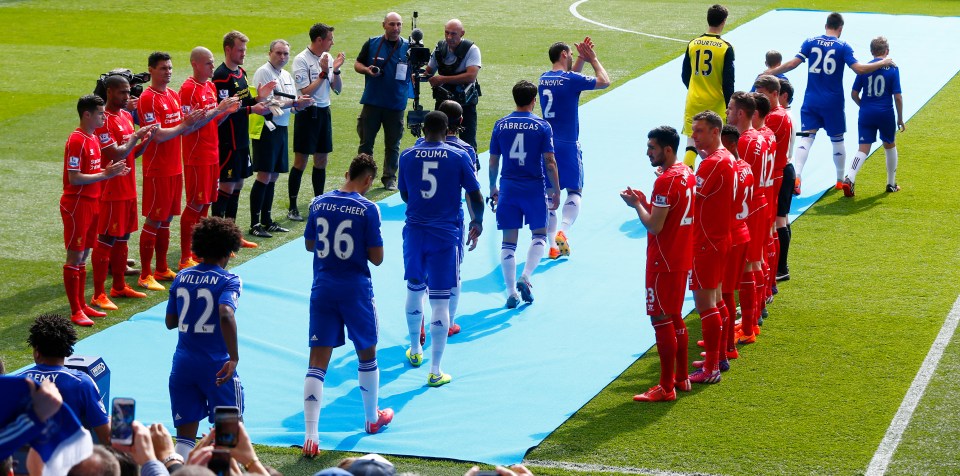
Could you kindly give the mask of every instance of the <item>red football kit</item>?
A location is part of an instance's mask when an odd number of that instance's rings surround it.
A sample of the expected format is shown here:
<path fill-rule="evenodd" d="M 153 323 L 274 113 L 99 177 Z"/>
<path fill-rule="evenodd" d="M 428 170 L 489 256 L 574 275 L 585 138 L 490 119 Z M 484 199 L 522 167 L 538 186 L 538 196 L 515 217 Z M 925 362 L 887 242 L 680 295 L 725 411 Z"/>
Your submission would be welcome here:
<path fill-rule="evenodd" d="M 740 159 L 735 161 L 734 170 L 735 174 L 734 189 L 734 220 L 731 232 L 731 247 L 727 257 L 723 281 L 723 292 L 732 292 L 737 289 L 745 262 L 746 253 L 749 245 L 752 244 L 751 236 L 747 223 L 748 218 L 751 212 L 750 203 L 754 185 L 754 177 L 750 165 L 745 161 Z"/>
<path fill-rule="evenodd" d="M 132 150 L 125 160 L 126 165 L 131 169 L 127 175 L 119 175 L 104 181 L 101 196 L 101 208 L 97 230 L 101 234 L 117 237 L 122 237 L 129 233 L 136 231 L 138 227 L 138 220 L 136 207 L 137 193 L 137 187 L 135 171 L 136 165 L 136 153 Z M 106 120 L 104 126 L 96 130 L 101 150 L 114 144 L 120 145 L 127 142 L 134 133 L 132 114 L 122 109 L 116 114 L 106 111 Z"/>
<path fill-rule="evenodd" d="M 778 198 L 783 179 L 783 171 L 787 164 L 790 146 L 792 142 L 794 131 L 792 120 L 789 113 L 785 107 L 779 106 L 770 112 L 765 119 L 765 126 L 772 131 L 776 140 L 776 146 L 770 150 L 775 150 L 773 181 L 767 190 L 768 203 L 772 208 L 773 214 L 776 215 Z"/>
<path fill-rule="evenodd" d="M 727 253 L 731 244 L 731 230 L 734 217 L 734 160 L 729 151 L 721 147 L 700 162 L 696 174 L 697 188 L 694 203 L 694 256 L 690 284 L 690 290 L 711 289 L 717 288 L 723 276 Z"/>
<path fill-rule="evenodd" d="M 85 174 L 94 174 L 102 172 L 100 147 L 96 136 L 88 135 L 78 127 L 69 137 L 65 145 L 63 175 L 63 192 L 60 202 L 60 211 L 64 226 L 64 241 L 66 249 L 80 251 L 91 248 L 96 240 L 96 227 L 101 189 L 101 182 L 83 185 L 72 185 L 69 181 L 69 172 L 73 171 Z"/>
<path fill-rule="evenodd" d="M 771 129 L 765 125 L 757 129 L 765 141 L 767 146 L 767 151 L 765 155 L 766 172 L 763 181 L 757 182 L 766 198 L 766 201 L 769 206 L 766 213 L 771 226 L 776 216 L 777 205 L 776 206 L 783 174 L 782 167 L 777 173 L 776 166 L 776 152 L 779 145 L 778 139 Z M 778 181 L 774 178 L 778 173 L 781 179 Z"/>
<path fill-rule="evenodd" d="M 179 215 L 183 184 L 181 156 L 182 137 L 178 136 L 163 142 L 151 141 L 143 153 L 143 193 L 142 214 L 154 221 L 165 221 L 172 215 Z M 156 124 L 165 129 L 178 126 L 182 121 L 180 100 L 177 92 L 167 87 L 162 93 L 151 86 L 145 89 L 139 100 L 138 113 L 141 127 Z"/>
<path fill-rule="evenodd" d="M 651 199 L 651 206 L 669 209 L 662 230 L 657 234 L 648 233 L 646 280 L 647 290 L 647 313 L 652 316 L 665 315 L 679 315 L 682 309 L 683 299 L 686 289 L 686 282 L 692 263 L 692 233 L 695 178 L 692 170 L 683 163 L 677 163 L 664 171 L 655 181 Z"/>
<path fill-rule="evenodd" d="M 219 170 L 218 127 L 216 121 L 211 121 L 196 131 L 183 136 L 182 143 L 184 174 L 187 202 L 195 204 L 208 204 L 213 202 L 217 195 Z M 203 110 L 217 106 L 217 94 L 216 89 L 210 80 L 200 84 L 192 77 L 188 77 L 182 85 L 179 93 L 182 103 L 182 111 L 185 115 L 197 110 Z"/>
<path fill-rule="evenodd" d="M 741 159 L 749 165 L 754 177 L 749 206 L 749 214 L 747 221 L 750 238 L 746 253 L 746 262 L 762 261 L 763 247 L 769 234 L 769 205 L 767 200 L 766 189 L 763 185 L 763 181 L 772 173 L 772 163 L 770 163 L 769 144 L 758 129 L 751 128 L 741 134 L 738 144 L 738 151 Z"/>

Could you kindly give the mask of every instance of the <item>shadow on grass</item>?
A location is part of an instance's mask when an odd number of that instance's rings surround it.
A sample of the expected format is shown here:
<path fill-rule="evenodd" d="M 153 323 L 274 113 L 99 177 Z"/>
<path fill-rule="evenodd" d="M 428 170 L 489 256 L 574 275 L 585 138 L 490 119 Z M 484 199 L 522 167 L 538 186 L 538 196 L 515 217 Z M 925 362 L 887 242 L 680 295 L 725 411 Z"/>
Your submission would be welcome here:
<path fill-rule="evenodd" d="M 885 198 L 887 192 L 880 192 L 870 196 L 858 195 L 854 197 L 850 198 L 840 196 L 834 201 L 824 202 L 816 207 L 812 207 L 806 212 L 812 215 L 843 216 L 862 213 L 866 212 L 881 204 L 881 199 Z M 827 193 L 828 198 L 833 199 L 835 194 L 843 194 L 839 191 L 831 191 Z"/>

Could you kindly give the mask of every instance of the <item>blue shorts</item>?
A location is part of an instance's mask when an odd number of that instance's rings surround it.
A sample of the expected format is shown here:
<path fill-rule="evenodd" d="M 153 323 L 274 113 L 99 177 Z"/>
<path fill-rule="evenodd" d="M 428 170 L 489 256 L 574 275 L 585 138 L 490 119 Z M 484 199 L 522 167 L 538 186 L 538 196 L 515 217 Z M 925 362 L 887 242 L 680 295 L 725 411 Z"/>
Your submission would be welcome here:
<path fill-rule="evenodd" d="M 497 230 L 504 230 L 521 229 L 525 223 L 533 230 L 546 227 L 548 214 L 546 202 L 544 195 L 538 191 L 509 191 L 505 190 L 501 192 L 496 211 Z"/>
<path fill-rule="evenodd" d="M 457 286 L 459 279 L 459 263 L 457 253 L 457 241 L 444 237 L 423 229 L 407 225 L 403 229 L 403 255 L 405 272 L 404 279 L 418 283 L 425 283 L 431 289 L 438 290 L 451 289 Z"/>
<path fill-rule="evenodd" d="M 828 107 L 812 105 L 807 105 L 806 100 L 801 108 L 801 131 L 808 131 L 816 129 L 824 129 L 829 136 L 834 136 L 843 135 L 846 131 L 845 113 L 841 103 L 841 107 Z"/>
<path fill-rule="evenodd" d="M 213 362 L 205 362 L 188 359 L 175 359 L 168 383 L 173 421 L 175 426 L 201 421 L 205 416 L 210 423 L 214 422 L 214 408 L 218 406 L 237 406 L 243 413 L 243 389 L 238 375 L 235 371 L 233 378 L 218 386 L 216 382 L 216 375 L 221 369 L 225 361 Z"/>
<path fill-rule="evenodd" d="M 364 292 L 347 293 L 345 296 L 342 290 L 325 287 L 320 289 L 316 289 L 311 292 L 309 318 L 309 347 L 339 347 L 345 344 L 344 326 L 356 350 L 364 350 L 378 343 L 378 320 L 372 288 Z"/>
<path fill-rule="evenodd" d="M 893 110 L 881 112 L 870 112 L 864 113 L 862 109 L 859 117 L 858 124 L 859 144 L 873 144 L 876 140 L 878 130 L 880 139 L 883 143 L 895 143 L 895 136 L 897 128 L 895 114 Z"/>
<path fill-rule="evenodd" d="M 584 174 L 582 162 L 582 155 L 579 142 L 573 142 L 555 141 L 554 145 L 555 149 L 555 156 L 558 168 L 559 184 L 561 189 L 583 190 Z M 552 188 L 549 178 L 545 176 L 545 188 L 548 189 Z"/>

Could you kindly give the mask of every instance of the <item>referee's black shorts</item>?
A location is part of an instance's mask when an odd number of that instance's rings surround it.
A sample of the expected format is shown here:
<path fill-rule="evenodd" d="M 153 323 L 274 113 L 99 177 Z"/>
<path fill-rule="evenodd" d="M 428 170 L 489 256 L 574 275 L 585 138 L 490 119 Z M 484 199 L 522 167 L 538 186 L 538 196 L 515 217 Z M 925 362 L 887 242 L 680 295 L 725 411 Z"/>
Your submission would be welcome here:
<path fill-rule="evenodd" d="M 280 173 L 284 173 L 288 172 L 288 126 L 278 126 L 272 131 L 264 125 L 259 139 L 252 139 L 253 170 L 257 172 Z"/>
<path fill-rule="evenodd" d="M 327 153 L 332 152 L 332 129 L 330 107 L 324 107 L 312 106 L 296 113 L 294 123 L 294 152 L 304 154 Z"/>

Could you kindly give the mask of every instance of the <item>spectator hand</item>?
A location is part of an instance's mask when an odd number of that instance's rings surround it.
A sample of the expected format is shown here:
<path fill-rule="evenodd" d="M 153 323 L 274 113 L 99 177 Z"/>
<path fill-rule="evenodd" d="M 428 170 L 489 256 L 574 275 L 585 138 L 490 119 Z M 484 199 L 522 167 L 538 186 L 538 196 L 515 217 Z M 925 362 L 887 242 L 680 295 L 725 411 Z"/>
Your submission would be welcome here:
<path fill-rule="evenodd" d="M 431 86 L 432 87 L 436 87 L 440 86 L 444 84 L 443 78 L 442 77 L 438 75 L 434 75 L 429 78 L 428 81 Z"/>
<path fill-rule="evenodd" d="M 174 444 L 170 433 L 161 423 L 154 423 L 149 428 L 151 438 L 157 459 L 162 461 L 174 452 Z"/>
<path fill-rule="evenodd" d="M 125 109 L 128 111 L 132 112 L 136 110 L 138 106 L 139 98 L 137 97 L 131 96 L 128 100 Z"/>
<path fill-rule="evenodd" d="M 150 430 L 142 425 L 139 421 L 133 421 L 133 442 L 132 446 L 121 445 L 115 442 L 111 445 L 119 450 L 130 453 L 137 464 L 141 466 L 152 460 L 158 459 L 155 453 L 153 443 L 151 437 Z"/>
<path fill-rule="evenodd" d="M 61 407 L 63 403 L 62 397 L 58 389 L 51 380 L 43 381 L 39 387 L 31 380 L 27 380 L 30 388 L 34 412 L 41 421 L 45 422 L 57 412 Z"/>

